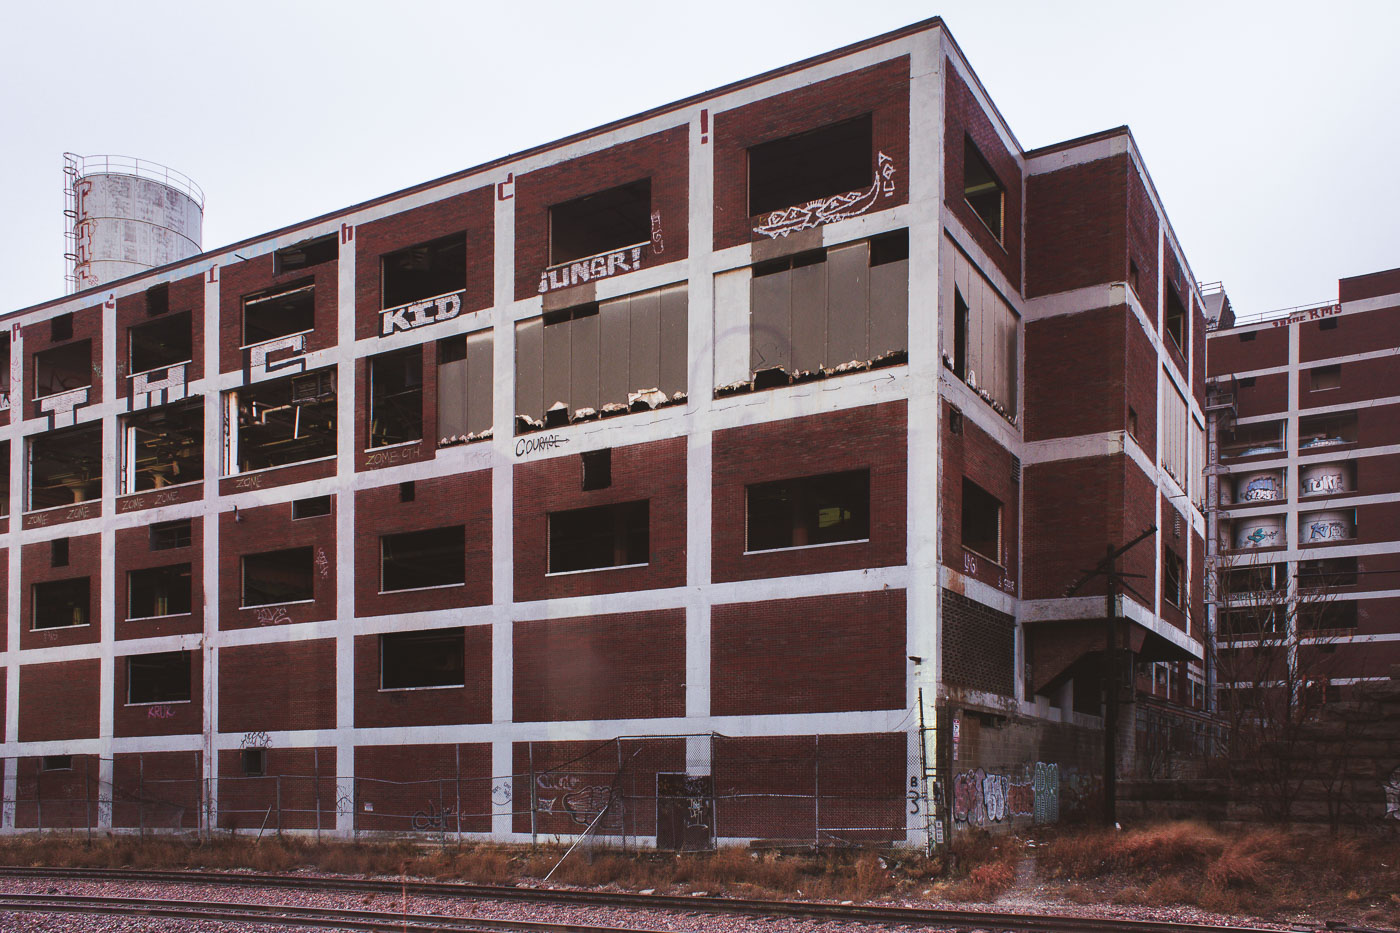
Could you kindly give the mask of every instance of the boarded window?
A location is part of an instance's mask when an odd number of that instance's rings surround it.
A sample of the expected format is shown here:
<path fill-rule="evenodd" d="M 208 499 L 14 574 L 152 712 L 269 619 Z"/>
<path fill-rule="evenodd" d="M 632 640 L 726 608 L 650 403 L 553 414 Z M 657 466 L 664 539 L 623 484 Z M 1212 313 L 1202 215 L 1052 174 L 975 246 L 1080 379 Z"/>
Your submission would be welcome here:
<path fill-rule="evenodd" d="M 868 469 L 752 484 L 746 488 L 746 551 L 755 551 L 869 539 L 870 477 Z"/>
<path fill-rule="evenodd" d="M 332 234 L 303 241 L 275 252 L 274 257 L 275 274 L 287 273 L 337 260 L 339 255 L 338 234 Z"/>
<path fill-rule="evenodd" d="M 250 346 L 286 336 L 311 331 L 314 325 L 314 284 L 305 282 L 245 297 L 243 305 L 243 346 Z"/>
<path fill-rule="evenodd" d="M 1019 316 L 966 256 L 949 243 L 953 257 L 953 278 L 951 294 L 945 295 L 943 329 L 945 362 L 957 376 L 1007 418 L 1014 419 L 1017 413 L 1017 399 L 1019 360 Z"/>
<path fill-rule="evenodd" d="M 457 628 L 416 632 L 387 633 L 380 636 L 381 662 L 381 690 L 432 687 L 463 686 L 465 682 L 465 637 L 463 628 Z"/>
<path fill-rule="evenodd" d="M 127 703 L 132 705 L 157 703 L 188 702 L 191 698 L 191 664 L 189 651 L 178 651 L 131 656 L 127 658 L 128 673 Z"/>
<path fill-rule="evenodd" d="M 204 426 L 204 405 L 201 401 L 144 410 L 123 418 L 125 442 L 122 452 L 123 466 L 123 492 L 131 493 L 203 480 Z"/>
<path fill-rule="evenodd" d="M 547 423 L 557 423 L 590 412 L 606 415 L 628 411 L 630 406 L 651 407 L 662 400 L 653 391 L 668 400 L 687 390 L 687 286 L 678 285 L 548 314 L 520 322 L 516 327 L 516 405 L 518 430 Z"/>
<path fill-rule="evenodd" d="M 631 502 L 550 513 L 548 517 L 548 572 L 556 573 L 644 564 L 649 563 L 649 500 Z"/>
<path fill-rule="evenodd" d="M 389 309 L 464 290 L 466 283 L 466 233 L 457 233 L 384 255 L 381 260 L 382 308 Z"/>
<path fill-rule="evenodd" d="M 420 440 L 422 436 L 422 412 L 423 396 L 422 373 L 422 346 L 416 346 L 378 355 L 369 359 L 370 399 L 368 447 L 373 448 Z"/>
<path fill-rule="evenodd" d="M 102 494 L 101 425 L 93 424 L 64 431 L 48 432 L 33 436 L 29 443 L 29 508 L 34 510 L 74 504 L 100 498 Z"/>
<path fill-rule="evenodd" d="M 331 456 L 336 453 L 336 391 L 334 370 L 327 369 L 288 378 L 255 384 L 227 393 L 227 417 L 238 426 L 228 438 L 226 473 L 232 474 Z"/>
<path fill-rule="evenodd" d="M 1190 458 L 1188 447 L 1191 421 L 1186 401 L 1164 372 L 1162 378 L 1162 410 L 1161 414 L 1162 466 L 1184 491 L 1190 487 L 1187 469 Z"/>
<path fill-rule="evenodd" d="M 188 519 L 153 524 L 149 528 L 149 545 L 151 551 L 189 547 L 192 542 L 192 522 Z"/>
<path fill-rule="evenodd" d="M 83 340 L 35 353 L 34 358 L 34 398 L 42 398 L 93 385 L 93 371 L 90 340 Z"/>
<path fill-rule="evenodd" d="M 649 243 L 651 238 L 651 178 L 646 178 L 551 206 L 549 212 L 550 265 L 555 265 L 635 245 Z"/>
<path fill-rule="evenodd" d="M 463 526 L 448 527 L 381 536 L 381 591 L 385 592 L 464 584 L 465 580 L 465 531 Z"/>
<path fill-rule="evenodd" d="M 32 609 L 32 628 L 36 630 L 88 625 L 89 621 L 90 605 L 90 582 L 88 576 L 64 580 L 50 581 L 33 584 L 31 591 Z"/>
<path fill-rule="evenodd" d="M 964 195 L 968 204 L 999 242 L 1004 239 L 1004 214 L 1005 188 L 969 135 L 965 136 L 963 173 Z"/>
<path fill-rule="evenodd" d="M 1002 538 L 1002 502 L 965 477 L 962 484 L 961 539 L 962 547 L 997 564 L 1001 564 Z"/>
<path fill-rule="evenodd" d="M 874 180 L 871 114 L 866 115 L 751 147 L 748 151 L 749 188 L 749 212 L 751 216 L 783 209 L 836 195 L 869 188 Z"/>
<path fill-rule="evenodd" d="M 440 340 L 437 344 L 437 433 L 439 446 L 483 437 L 491 430 L 493 419 L 493 338 L 490 329 Z"/>
<path fill-rule="evenodd" d="M 191 563 L 129 571 L 127 577 L 128 598 L 127 619 L 141 619 L 173 615 L 188 614 L 191 610 Z"/>
<path fill-rule="evenodd" d="M 128 332 L 129 372 L 133 374 L 149 373 L 192 360 L 192 345 L 191 316 L 187 311 L 131 328 Z"/>
<path fill-rule="evenodd" d="M 313 600 L 314 595 L 312 547 L 302 547 L 258 554 L 245 555 L 242 559 L 242 607 L 251 607 Z"/>

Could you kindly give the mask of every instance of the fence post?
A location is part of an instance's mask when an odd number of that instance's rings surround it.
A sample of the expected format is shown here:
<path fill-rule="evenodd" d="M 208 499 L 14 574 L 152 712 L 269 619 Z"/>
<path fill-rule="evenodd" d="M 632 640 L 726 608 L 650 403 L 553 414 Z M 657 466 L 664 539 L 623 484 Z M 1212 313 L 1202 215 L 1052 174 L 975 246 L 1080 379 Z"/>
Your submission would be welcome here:
<path fill-rule="evenodd" d="M 275 800 L 278 817 L 277 822 L 277 832 L 279 836 L 282 834 L 282 805 L 281 782 L 281 775 L 275 776 Z"/>
<path fill-rule="evenodd" d="M 537 791 L 534 759 L 533 740 L 528 743 L 529 755 L 529 765 L 530 771 L 529 775 L 530 787 L 529 799 L 530 805 L 530 819 L 532 842 L 532 847 L 537 845 Z"/>
<path fill-rule="evenodd" d="M 316 838 L 319 843 L 321 834 L 320 778 L 319 769 L 319 748 L 313 748 L 314 801 L 316 816 Z"/>
<path fill-rule="evenodd" d="M 445 842 L 446 828 L 446 821 L 444 809 L 444 795 L 443 791 L 442 780 L 439 778 L 439 799 L 438 820 L 440 824 L 440 842 Z"/>
<path fill-rule="evenodd" d="M 454 746 L 455 752 L 455 771 L 454 786 L 456 825 L 456 843 L 460 848 L 461 842 L 461 798 L 460 743 Z M 494 795 L 489 795 L 488 800 L 493 800 Z"/>
<path fill-rule="evenodd" d="M 814 844 L 819 850 L 820 844 L 820 735 L 815 736 L 814 775 Z"/>
<path fill-rule="evenodd" d="M 90 843 L 92 836 L 92 828 L 93 818 L 91 794 L 90 758 L 84 755 L 84 778 L 85 800 L 85 822 L 87 825 L 87 835 Z"/>

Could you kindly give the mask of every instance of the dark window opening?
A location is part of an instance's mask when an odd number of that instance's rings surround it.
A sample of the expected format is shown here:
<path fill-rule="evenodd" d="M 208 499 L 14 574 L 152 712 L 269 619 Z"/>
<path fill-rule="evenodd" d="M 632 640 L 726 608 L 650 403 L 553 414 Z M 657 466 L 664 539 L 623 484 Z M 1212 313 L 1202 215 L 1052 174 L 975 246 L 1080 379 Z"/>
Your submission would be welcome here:
<path fill-rule="evenodd" d="M 261 293 L 245 298 L 243 304 L 243 345 L 250 346 L 286 336 L 312 330 L 314 325 L 314 283 L 303 282 L 273 291 Z"/>
<path fill-rule="evenodd" d="M 1327 590 L 1335 587 L 1355 585 L 1358 581 L 1358 562 L 1356 557 L 1338 557 L 1303 561 L 1298 564 L 1298 584 L 1300 588 L 1312 590 Z"/>
<path fill-rule="evenodd" d="M 954 435 L 961 435 L 963 432 L 963 413 L 958 407 L 951 407 L 949 415 L 949 425 L 950 433 Z"/>
<path fill-rule="evenodd" d="M 189 311 L 158 320 L 134 327 L 128 331 L 129 351 L 129 370 L 131 374 L 148 373 L 193 360 L 191 318 Z"/>
<path fill-rule="evenodd" d="M 463 628 L 417 632 L 388 633 L 380 635 L 381 663 L 381 689 L 403 689 L 419 687 L 465 686 L 465 637 Z"/>
<path fill-rule="evenodd" d="M 381 592 L 386 592 L 465 584 L 465 530 L 463 526 L 441 528 L 386 535 L 381 537 Z"/>
<path fill-rule="evenodd" d="M 548 573 L 556 573 L 643 564 L 649 563 L 649 500 L 631 502 L 550 513 L 548 517 Z"/>
<path fill-rule="evenodd" d="M 245 555 L 242 559 L 242 608 L 313 600 L 314 595 L 312 547 L 302 547 L 258 554 Z"/>
<path fill-rule="evenodd" d="M 169 283 L 162 283 L 148 288 L 145 293 L 146 314 L 153 317 L 167 313 L 169 309 Z"/>
<path fill-rule="evenodd" d="M 336 453 L 336 394 L 334 372 L 330 369 L 289 378 L 261 383 L 237 390 L 238 446 L 233 472 L 243 472 L 331 456 Z"/>
<path fill-rule="evenodd" d="M 1283 452 L 1285 422 L 1280 420 L 1248 424 L 1236 424 L 1230 427 L 1222 428 L 1220 434 L 1220 447 L 1222 458 L 1231 458 Z"/>
<path fill-rule="evenodd" d="M 192 608 L 192 577 L 191 564 L 182 564 L 129 571 L 127 576 L 128 592 L 127 620 L 189 614 Z"/>
<path fill-rule="evenodd" d="M 338 234 L 332 234 L 304 241 L 276 251 L 274 255 L 274 274 L 278 275 L 337 260 L 339 256 Z"/>
<path fill-rule="evenodd" d="M 870 533 L 870 475 L 868 469 L 843 472 L 760 483 L 747 486 L 746 552 L 866 540 Z"/>
<path fill-rule="evenodd" d="M 1255 340 L 1257 337 L 1257 331 L 1249 331 L 1238 334 L 1240 342 L 1247 342 Z"/>
<path fill-rule="evenodd" d="M 55 539 L 51 543 L 51 562 L 50 566 L 55 568 L 68 566 L 70 555 L 70 539 L 66 537 Z"/>
<path fill-rule="evenodd" d="M 10 460 L 10 440 L 0 441 L 0 516 L 6 516 L 10 514 L 10 480 L 9 476 Z"/>
<path fill-rule="evenodd" d="M 249 777 L 260 776 L 265 776 L 267 772 L 267 760 L 266 749 L 260 748 L 241 749 L 240 763 L 242 774 Z"/>
<path fill-rule="evenodd" d="M 1127 423 L 1128 433 L 1136 440 L 1138 436 L 1138 416 L 1134 407 L 1129 406 L 1128 410 Z"/>
<path fill-rule="evenodd" d="M 423 424 L 422 410 L 423 386 L 421 345 L 372 357 L 369 362 L 370 402 L 369 448 L 373 448 L 421 440 Z"/>
<path fill-rule="evenodd" d="M 292 501 L 292 519 L 295 520 L 329 515 L 331 511 L 331 496 L 325 495 L 296 500 Z"/>
<path fill-rule="evenodd" d="M 1002 502 L 965 477 L 962 488 L 961 543 L 964 548 L 996 563 L 1001 564 Z"/>
<path fill-rule="evenodd" d="M 953 374 L 965 382 L 967 377 L 969 320 L 970 308 L 963 298 L 961 292 L 955 289 L 954 296 Z"/>
<path fill-rule="evenodd" d="M 1358 624 L 1358 603 L 1351 600 L 1323 600 L 1318 602 L 1303 603 L 1297 610 L 1298 628 L 1303 631 L 1310 631 L 1334 629 L 1355 629 Z"/>
<path fill-rule="evenodd" d="M 388 309 L 463 290 L 466 286 L 466 233 L 459 233 L 387 254 L 381 258 L 382 307 Z"/>
<path fill-rule="evenodd" d="M 1249 377 L 1242 377 L 1237 382 L 1238 387 L 1242 389 L 1247 388 L 1253 388 L 1256 383 L 1256 377 L 1251 376 Z"/>
<path fill-rule="evenodd" d="M 1357 442 L 1357 414 L 1353 411 L 1302 417 L 1299 421 L 1299 449 L 1306 449 L 1352 443 Z"/>
<path fill-rule="evenodd" d="M 10 396 L 11 374 L 11 338 L 8 328 L 0 333 L 0 398 L 8 403 Z"/>
<path fill-rule="evenodd" d="M 855 118 L 748 148 L 749 190 L 749 215 L 753 216 L 783 209 L 836 195 L 869 188 L 874 181 L 872 116 L 867 114 Z"/>
<path fill-rule="evenodd" d="M 1129 259 L 1128 276 L 1128 282 L 1133 291 L 1140 294 L 1139 275 L 1139 268 L 1134 260 Z"/>
<path fill-rule="evenodd" d="M 1166 333 L 1174 342 L 1178 350 L 1184 353 L 1184 349 L 1186 345 L 1187 315 L 1185 304 L 1173 286 L 1168 285 L 1166 289 L 1166 305 L 1164 313 L 1164 329 Z"/>
<path fill-rule="evenodd" d="M 125 492 L 138 492 L 203 480 L 204 406 L 201 401 L 187 404 L 164 406 L 128 416 L 125 420 L 127 442 L 123 452 L 126 459 Z"/>
<path fill-rule="evenodd" d="M 101 427 L 95 424 L 65 431 L 39 434 L 29 441 L 30 461 L 29 477 L 30 481 L 29 508 L 33 510 L 74 504 L 100 498 L 102 494 Z"/>
<path fill-rule="evenodd" d="M 1164 550 L 1163 554 L 1162 577 L 1163 598 L 1171 605 L 1181 608 L 1185 606 L 1185 578 L 1183 572 L 1183 563 L 1181 557 L 1169 550 Z"/>
<path fill-rule="evenodd" d="M 74 327 L 74 317 L 72 313 L 55 316 L 51 321 L 51 342 L 58 342 L 72 339 Z"/>
<path fill-rule="evenodd" d="M 192 524 L 190 519 L 172 521 L 149 525 L 149 543 L 151 551 L 182 548 L 191 546 L 192 540 Z"/>
<path fill-rule="evenodd" d="M 54 771 L 65 771 L 73 769 L 72 755 L 50 755 L 41 757 L 41 771 L 47 772 Z"/>
<path fill-rule="evenodd" d="M 1281 591 L 1285 589 L 1285 565 L 1275 564 L 1261 564 L 1244 567 L 1233 568 L 1222 571 L 1220 581 L 1223 597 L 1245 596 L 1260 593 Z"/>
<path fill-rule="evenodd" d="M 1330 318 L 1319 321 L 1319 330 L 1328 330 L 1337 329 L 1340 323 L 1336 318 Z"/>
<path fill-rule="evenodd" d="M 416 497 L 416 490 L 415 481 L 407 481 L 399 483 L 399 502 L 404 503 L 413 502 Z"/>
<path fill-rule="evenodd" d="M 969 205 L 999 242 L 1003 240 L 1004 213 L 1004 186 L 970 137 L 966 135 L 964 147 L 964 196 Z"/>
<path fill-rule="evenodd" d="M 1274 604 L 1259 604 L 1223 610 L 1218 618 L 1221 638 L 1246 638 L 1264 635 L 1278 635 L 1280 631 L 1278 607 Z"/>
<path fill-rule="evenodd" d="M 611 476 L 612 452 L 611 448 L 586 452 L 580 455 L 582 474 L 582 491 L 589 491 L 607 488 L 611 486 Z"/>
<path fill-rule="evenodd" d="M 651 178 L 646 178 L 552 206 L 549 210 L 550 264 L 555 265 L 651 241 Z"/>
<path fill-rule="evenodd" d="M 1339 388 L 1341 384 L 1341 368 L 1339 364 L 1315 367 L 1310 370 L 1311 391 L 1318 391 Z"/>
<path fill-rule="evenodd" d="M 176 651 L 152 654 L 129 656 L 127 660 L 128 668 L 128 682 L 127 705 L 158 703 L 187 702 L 191 700 L 191 668 L 190 651 Z"/>
<path fill-rule="evenodd" d="M 93 372 L 90 340 L 82 340 L 36 353 L 34 359 L 35 399 L 42 398 L 93 385 Z"/>
<path fill-rule="evenodd" d="M 88 576 L 64 580 L 50 581 L 33 584 L 31 591 L 32 605 L 32 627 L 35 630 L 88 625 L 90 608 L 89 589 L 90 582 Z"/>
<path fill-rule="evenodd" d="M 909 243 L 908 228 L 872 237 L 870 241 L 870 251 L 869 266 L 874 267 L 909 259 Z"/>

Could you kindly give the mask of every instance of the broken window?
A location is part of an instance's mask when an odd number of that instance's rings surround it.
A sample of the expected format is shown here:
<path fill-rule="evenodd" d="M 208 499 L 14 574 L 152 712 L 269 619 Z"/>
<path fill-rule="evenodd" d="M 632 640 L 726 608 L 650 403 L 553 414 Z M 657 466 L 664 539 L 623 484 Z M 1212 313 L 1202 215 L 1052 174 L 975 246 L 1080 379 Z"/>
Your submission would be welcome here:
<path fill-rule="evenodd" d="M 1166 299 L 1166 304 L 1164 312 L 1164 330 L 1174 343 L 1177 349 L 1184 354 L 1184 348 L 1186 344 L 1187 314 L 1184 302 L 1173 285 L 1169 284 L 1165 287 Z"/>
<path fill-rule="evenodd" d="M 465 583 L 465 526 L 450 527 L 385 535 L 381 537 L 381 592 L 386 592 L 458 585 Z"/>
<path fill-rule="evenodd" d="M 60 567 L 64 567 L 69 564 L 70 552 L 70 539 L 66 537 L 54 539 L 51 542 L 50 566 L 55 568 Z"/>
<path fill-rule="evenodd" d="M 10 440 L 0 441 L 0 517 L 10 515 L 10 479 L 9 475 L 10 461 Z"/>
<path fill-rule="evenodd" d="M 237 430 L 228 432 L 226 474 L 232 474 L 331 456 L 336 453 L 336 391 L 334 370 L 329 368 L 283 379 L 259 383 L 227 393 L 227 417 Z"/>
<path fill-rule="evenodd" d="M 240 750 L 240 767 L 243 775 L 248 777 L 265 776 L 267 772 L 267 761 L 266 748 L 246 748 Z"/>
<path fill-rule="evenodd" d="M 961 541 L 963 548 L 996 563 L 1001 564 L 1002 522 L 1002 502 L 965 477 L 962 486 Z"/>
<path fill-rule="evenodd" d="M 492 428 L 493 337 L 490 329 L 439 340 L 437 344 L 437 438 L 440 446 L 488 436 Z"/>
<path fill-rule="evenodd" d="M 1340 363 L 1326 366 L 1315 367 L 1309 370 L 1311 391 L 1318 391 L 1339 388 L 1341 384 L 1341 368 Z"/>
<path fill-rule="evenodd" d="M 583 491 L 589 491 L 607 488 L 611 485 L 611 476 L 612 452 L 611 447 L 599 450 L 586 452 L 580 455 L 582 474 L 582 480 L 581 487 Z"/>
<path fill-rule="evenodd" d="M 242 559 L 242 608 L 314 600 L 312 547 L 302 547 L 257 554 L 244 555 Z"/>
<path fill-rule="evenodd" d="M 191 610 L 191 563 L 129 571 L 127 577 L 128 607 L 126 616 L 129 620 L 188 614 Z"/>
<path fill-rule="evenodd" d="M 1174 552 L 1169 549 L 1164 549 L 1163 553 L 1162 576 L 1162 588 L 1163 596 L 1167 603 L 1182 609 L 1185 604 L 1185 582 L 1182 559 Z"/>
<path fill-rule="evenodd" d="M 463 627 L 448 629 L 413 632 L 388 633 L 380 635 L 381 690 L 429 687 L 463 686 L 465 682 L 465 636 Z"/>
<path fill-rule="evenodd" d="M 32 609 L 32 629 L 37 630 L 88 625 L 89 621 L 90 601 L 88 576 L 70 579 L 50 581 L 33 584 L 31 589 Z"/>
<path fill-rule="evenodd" d="M 338 234 L 333 233 L 320 237 L 306 240 L 276 251 L 274 255 L 274 274 L 279 275 L 337 260 L 339 255 Z"/>
<path fill-rule="evenodd" d="M 944 353 L 944 365 L 1007 419 L 1014 421 L 1018 412 L 1017 399 L 1019 363 L 1019 316 L 974 264 L 960 250 L 952 249 L 953 261 L 952 293 L 944 302 L 943 340 L 952 344 Z"/>
<path fill-rule="evenodd" d="M 1301 561 L 1298 566 L 1298 586 L 1304 589 L 1324 590 L 1335 587 L 1355 585 L 1358 581 L 1358 559 L 1353 556 Z"/>
<path fill-rule="evenodd" d="M 292 501 L 292 516 L 293 520 L 329 515 L 331 511 L 331 497 L 327 495 L 296 500 Z"/>
<path fill-rule="evenodd" d="M 91 424 L 76 428 L 34 435 L 29 441 L 29 509 L 36 510 L 73 504 L 101 498 L 102 492 L 101 425 Z"/>
<path fill-rule="evenodd" d="M 1358 440 L 1356 412 L 1352 411 L 1301 417 L 1299 421 L 1299 450 L 1352 443 Z"/>
<path fill-rule="evenodd" d="M 1228 598 L 1282 590 L 1286 588 L 1286 564 L 1258 564 L 1249 566 L 1233 568 L 1222 571 L 1220 581 L 1222 596 Z"/>
<path fill-rule="evenodd" d="M 369 447 L 373 448 L 417 441 L 422 438 L 422 346 L 415 346 L 375 356 L 369 359 L 370 399 Z"/>
<path fill-rule="evenodd" d="M 1220 434 L 1220 450 L 1222 459 L 1226 459 L 1270 453 L 1282 453 L 1284 448 L 1284 438 L 1285 422 L 1280 420 L 1245 424 L 1234 424 L 1222 427 Z"/>
<path fill-rule="evenodd" d="M 389 309 L 463 290 L 466 285 L 466 233 L 458 233 L 384 255 L 381 260 L 382 308 Z"/>
<path fill-rule="evenodd" d="M 169 311 L 169 283 L 162 283 L 147 288 L 145 294 L 145 306 L 147 315 L 152 317 L 162 315 Z"/>
<path fill-rule="evenodd" d="M 188 519 L 152 524 L 149 528 L 149 546 L 151 551 L 189 547 L 192 542 L 192 522 Z"/>
<path fill-rule="evenodd" d="M 245 297 L 243 303 L 243 346 L 251 346 L 282 337 L 311 331 L 314 326 L 314 282 L 303 282 Z"/>
<path fill-rule="evenodd" d="M 749 215 L 753 216 L 871 187 L 874 181 L 871 113 L 751 147 L 748 151 L 749 195 Z"/>
<path fill-rule="evenodd" d="M 548 517 L 548 573 L 557 573 L 645 564 L 649 562 L 649 500 L 630 502 L 550 513 Z"/>
<path fill-rule="evenodd" d="M 649 243 L 651 239 L 651 178 L 646 178 L 551 206 L 549 210 L 549 265 L 556 265 L 635 245 Z"/>
<path fill-rule="evenodd" d="M 127 658 L 127 705 L 181 702 L 188 702 L 191 698 L 191 668 L 190 651 L 175 651 L 142 655 L 134 655 Z"/>
<path fill-rule="evenodd" d="M 516 324 L 517 408 L 517 432 L 536 427 L 653 408 L 684 397 L 687 381 L 687 287 L 683 284 L 554 312 Z"/>
<path fill-rule="evenodd" d="M 998 242 L 1003 241 L 1005 188 L 970 136 L 965 136 L 964 147 L 963 177 L 964 195 L 967 203 L 988 228 Z"/>
<path fill-rule="evenodd" d="M 190 403 L 171 405 L 139 412 L 123 418 L 125 441 L 123 449 L 123 492 L 132 493 L 203 480 L 203 431 L 204 409 L 202 400 Z"/>
<path fill-rule="evenodd" d="M 148 373 L 192 360 L 191 314 L 184 312 L 131 328 L 128 332 L 130 375 Z"/>
<path fill-rule="evenodd" d="M 1303 631 L 1314 631 L 1322 629 L 1353 629 L 1357 627 L 1358 621 L 1357 602 L 1350 600 L 1322 600 L 1317 602 L 1307 602 L 1300 605 L 1297 611 L 1298 628 Z"/>
<path fill-rule="evenodd" d="M 866 540 L 870 531 L 870 477 L 868 469 L 766 482 L 747 486 L 746 552 Z"/>
<path fill-rule="evenodd" d="M 39 399 L 92 385 L 93 372 L 90 340 L 82 340 L 39 352 L 34 355 L 34 371 L 35 389 L 34 398 Z"/>

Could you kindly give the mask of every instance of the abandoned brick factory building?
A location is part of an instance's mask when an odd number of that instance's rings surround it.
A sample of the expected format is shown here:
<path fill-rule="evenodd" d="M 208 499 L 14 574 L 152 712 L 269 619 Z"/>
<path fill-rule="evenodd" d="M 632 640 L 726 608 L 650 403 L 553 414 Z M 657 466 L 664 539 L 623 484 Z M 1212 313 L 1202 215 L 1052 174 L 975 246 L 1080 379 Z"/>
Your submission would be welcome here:
<path fill-rule="evenodd" d="M 924 844 L 970 826 L 1056 821 L 1102 797 L 1106 743 L 1127 775 L 1162 717 L 1188 717 L 1204 701 L 1204 300 L 1127 128 L 1023 151 L 942 23 L 935 19 L 408 190 L 8 314 L 0 344 L 11 380 L 0 432 L 6 490 L 0 563 L 9 594 L 0 639 L 4 830 L 67 827 L 466 833 L 515 840 L 592 831 L 675 847 L 762 838 Z"/>

